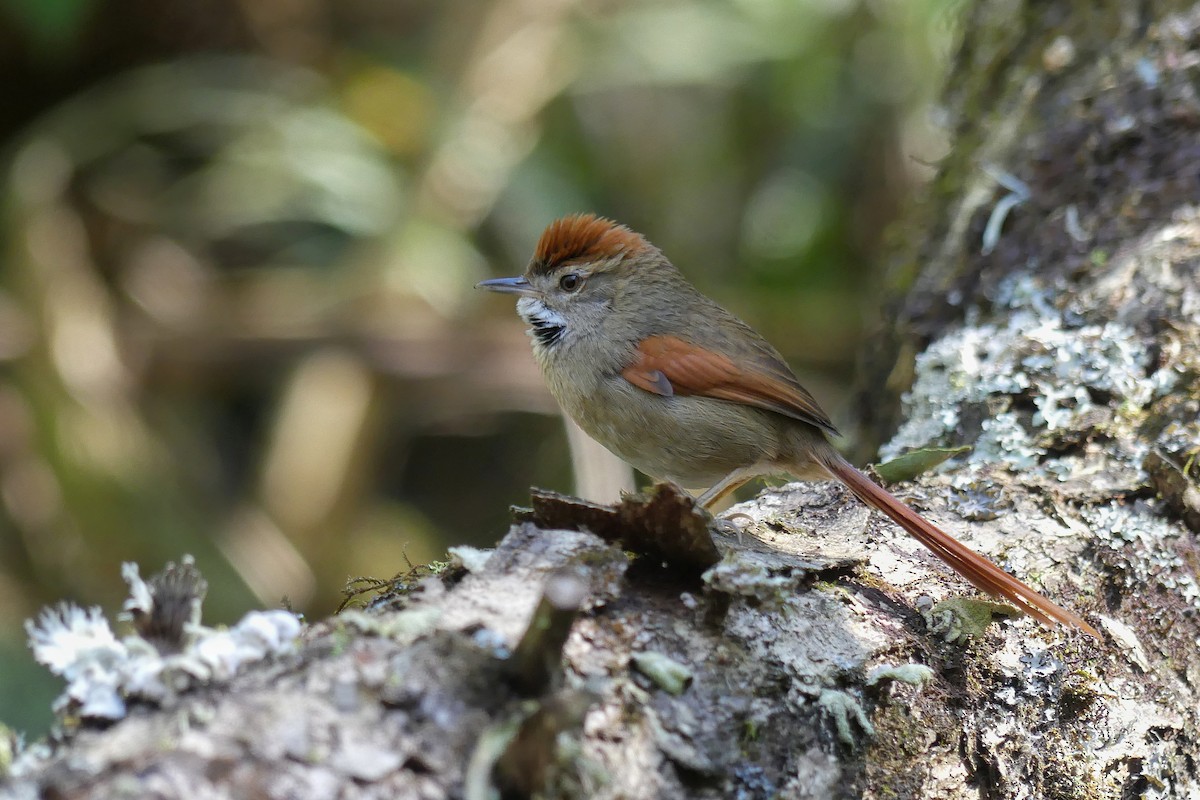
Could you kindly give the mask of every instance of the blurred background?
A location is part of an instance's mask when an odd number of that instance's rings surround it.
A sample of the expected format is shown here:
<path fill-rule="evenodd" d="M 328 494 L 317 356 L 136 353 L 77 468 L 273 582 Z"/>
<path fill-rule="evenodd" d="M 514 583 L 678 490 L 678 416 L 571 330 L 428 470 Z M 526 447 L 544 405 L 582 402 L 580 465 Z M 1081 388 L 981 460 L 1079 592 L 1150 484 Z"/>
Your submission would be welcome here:
<path fill-rule="evenodd" d="M 641 230 L 698 284 L 775 342 L 840 425 L 856 351 L 871 323 L 886 226 L 945 151 L 934 108 L 953 35 L 956 0 L 245 0 L 0 0 L 0 672 L 0 720 L 36 735 L 47 729 L 56 684 L 27 654 L 21 622 L 61 598 L 117 611 L 125 592 L 118 565 L 136 560 L 146 575 L 191 552 L 210 583 L 205 620 L 231 622 L 247 609 L 282 604 L 317 617 L 333 610 L 348 576 L 390 577 L 461 542 L 490 547 L 506 531 L 509 505 L 525 502 L 530 484 L 603 496 L 627 480 L 620 469 L 574 448 L 534 365 L 511 299 L 472 290 L 477 280 L 521 273 L 543 227 L 560 214 L 594 210 Z"/>

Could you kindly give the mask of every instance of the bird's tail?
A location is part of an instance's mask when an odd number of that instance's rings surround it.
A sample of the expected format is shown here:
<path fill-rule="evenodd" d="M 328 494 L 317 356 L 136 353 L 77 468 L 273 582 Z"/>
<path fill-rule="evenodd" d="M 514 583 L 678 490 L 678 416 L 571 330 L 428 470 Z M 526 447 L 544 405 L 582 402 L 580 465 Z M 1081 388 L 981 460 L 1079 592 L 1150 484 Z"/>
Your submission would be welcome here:
<path fill-rule="evenodd" d="M 1078 615 L 1057 605 L 931 523 L 871 480 L 839 455 L 832 453 L 823 460 L 824 466 L 866 504 L 882 512 L 977 588 L 989 594 L 1006 599 L 1023 612 L 1048 625 L 1055 621 L 1075 627 L 1098 639 L 1100 634 Z"/>

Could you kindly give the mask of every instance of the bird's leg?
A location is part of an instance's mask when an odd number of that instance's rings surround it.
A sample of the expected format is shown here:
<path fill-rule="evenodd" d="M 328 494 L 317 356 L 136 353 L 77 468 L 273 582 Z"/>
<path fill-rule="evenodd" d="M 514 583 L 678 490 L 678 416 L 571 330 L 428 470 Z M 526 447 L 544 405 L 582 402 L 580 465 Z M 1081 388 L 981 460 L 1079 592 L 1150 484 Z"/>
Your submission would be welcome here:
<path fill-rule="evenodd" d="M 697 503 L 705 509 L 710 511 L 720 500 L 746 483 L 754 477 L 740 470 L 731 473 L 706 491 L 697 499 Z"/>
<path fill-rule="evenodd" d="M 696 502 L 707 511 L 711 513 L 714 506 L 729 494 L 752 479 L 753 475 L 748 475 L 741 471 L 731 473 L 701 495 Z M 720 533 L 736 535 L 739 545 L 743 542 L 742 529 L 730 519 L 720 518 L 715 518 L 713 524 Z"/>

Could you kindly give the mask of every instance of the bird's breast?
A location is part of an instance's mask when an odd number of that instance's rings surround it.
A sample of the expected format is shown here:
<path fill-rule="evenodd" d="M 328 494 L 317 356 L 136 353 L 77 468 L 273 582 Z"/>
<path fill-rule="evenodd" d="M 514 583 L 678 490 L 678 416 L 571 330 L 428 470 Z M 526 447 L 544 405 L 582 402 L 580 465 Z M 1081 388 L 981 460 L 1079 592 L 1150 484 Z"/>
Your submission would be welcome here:
<path fill-rule="evenodd" d="M 668 397 L 647 393 L 616 375 L 592 382 L 550 379 L 551 389 L 566 412 L 594 439 L 642 472 L 659 479 L 668 479 L 689 488 L 707 488 L 733 471 L 773 462 L 779 453 L 781 433 L 777 415 L 736 404 L 708 398 L 676 395 Z"/>

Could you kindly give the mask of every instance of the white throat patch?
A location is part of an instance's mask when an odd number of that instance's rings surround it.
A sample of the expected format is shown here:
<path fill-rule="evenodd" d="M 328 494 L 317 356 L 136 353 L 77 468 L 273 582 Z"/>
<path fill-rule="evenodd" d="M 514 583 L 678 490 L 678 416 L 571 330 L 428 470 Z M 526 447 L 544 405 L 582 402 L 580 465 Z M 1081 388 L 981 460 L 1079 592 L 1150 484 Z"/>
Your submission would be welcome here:
<path fill-rule="evenodd" d="M 526 332 L 536 343 L 546 347 L 552 347 L 560 341 L 566 331 L 567 323 L 563 316 L 547 307 L 540 299 L 533 297 L 521 297 L 517 303 L 517 310 L 521 318 L 531 326 Z"/>

